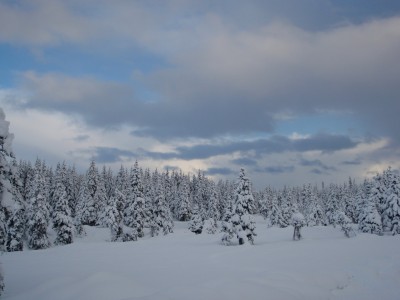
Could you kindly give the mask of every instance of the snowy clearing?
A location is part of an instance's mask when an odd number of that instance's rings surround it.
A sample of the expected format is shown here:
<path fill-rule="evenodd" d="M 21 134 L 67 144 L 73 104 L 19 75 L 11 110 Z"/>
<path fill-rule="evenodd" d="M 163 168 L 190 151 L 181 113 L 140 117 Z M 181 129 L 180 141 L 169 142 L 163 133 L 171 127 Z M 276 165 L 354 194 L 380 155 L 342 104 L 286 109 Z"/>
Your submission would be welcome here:
<path fill-rule="evenodd" d="M 87 237 L 77 238 L 73 244 L 43 250 L 3 253 L 1 259 L 6 286 L 2 299 L 38 299 L 42 300 L 89 299 L 105 300 L 116 299 L 183 299 L 316 299 L 399 299 L 400 289 L 400 236 L 379 236 L 368 234 L 360 234 L 354 238 L 346 239 L 339 228 L 327 227 L 302 228 L 303 240 L 292 241 L 292 228 L 267 228 L 264 221 L 258 217 L 255 245 L 231 246 L 220 245 L 221 234 L 211 235 L 206 234 L 196 235 L 187 230 L 187 223 L 175 222 L 175 234 L 153 238 L 146 237 L 136 242 L 118 243 L 109 242 L 109 230 L 100 228 L 86 227 Z"/>

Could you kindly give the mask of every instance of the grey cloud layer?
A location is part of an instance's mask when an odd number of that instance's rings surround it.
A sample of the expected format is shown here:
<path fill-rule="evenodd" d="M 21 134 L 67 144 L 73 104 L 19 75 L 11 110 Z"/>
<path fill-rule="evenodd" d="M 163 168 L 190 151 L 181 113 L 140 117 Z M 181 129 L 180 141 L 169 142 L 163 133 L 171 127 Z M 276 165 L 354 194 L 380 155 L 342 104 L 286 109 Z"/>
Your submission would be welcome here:
<path fill-rule="evenodd" d="M 187 147 L 176 147 L 176 152 L 163 153 L 157 152 L 144 152 L 144 155 L 148 156 L 154 159 L 166 159 L 177 158 L 186 160 L 201 159 L 206 159 L 214 156 L 231 154 L 235 152 L 247 152 L 254 151 L 254 155 L 258 155 L 280 153 L 289 151 L 296 152 L 314 151 L 331 152 L 353 148 L 359 143 L 346 136 L 340 135 L 322 134 L 318 134 L 307 138 L 293 140 L 283 136 L 274 136 L 268 139 L 261 139 L 253 141 L 246 141 L 232 142 L 221 144 L 198 145 Z M 237 164 L 252 165 L 253 161 L 250 159 L 241 158 L 233 162 Z"/>
<path fill-rule="evenodd" d="M 130 124 L 136 127 L 135 134 L 148 135 L 161 139 L 176 137 L 213 137 L 226 134 L 246 134 L 252 132 L 273 132 L 276 114 L 289 112 L 295 115 L 314 114 L 326 110 L 351 112 L 358 118 L 366 122 L 371 128 L 399 140 L 397 132 L 400 91 L 400 66 L 397 62 L 400 51 L 400 17 L 376 21 L 357 25 L 351 25 L 317 33 L 305 31 L 287 24 L 276 23 L 250 31 L 233 31 L 217 18 L 205 18 L 193 36 L 193 28 L 179 28 L 175 33 L 178 46 L 184 42 L 197 44 L 196 48 L 179 47 L 174 52 L 166 51 L 165 58 L 174 66 L 137 76 L 135 80 L 161 96 L 157 102 L 149 102 L 127 84 L 100 81 L 89 77 L 73 78 L 59 74 L 26 72 L 21 75 L 25 87 L 31 96 L 27 106 L 43 109 L 53 109 L 80 114 L 90 123 L 96 126 L 114 126 L 120 124 Z"/>

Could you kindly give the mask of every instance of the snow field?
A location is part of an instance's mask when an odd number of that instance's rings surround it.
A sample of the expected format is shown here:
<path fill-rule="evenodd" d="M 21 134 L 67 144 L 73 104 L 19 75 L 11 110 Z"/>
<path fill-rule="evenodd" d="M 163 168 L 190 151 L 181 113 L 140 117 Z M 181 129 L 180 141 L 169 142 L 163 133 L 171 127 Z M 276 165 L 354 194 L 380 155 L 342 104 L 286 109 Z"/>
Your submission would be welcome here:
<path fill-rule="evenodd" d="M 77 238 L 73 244 L 42 250 L 5 253 L 1 256 L 6 286 L 2 299 L 38 299 L 42 300 L 91 299 L 103 300 L 164 299 L 178 300 L 207 299 L 275 299 L 399 299 L 400 289 L 400 236 L 379 236 L 368 234 L 361 234 L 351 239 L 345 238 L 340 228 L 326 227 L 302 228 L 303 240 L 292 241 L 293 228 L 267 228 L 263 219 L 257 218 L 257 234 L 254 247 L 248 244 L 241 246 L 223 246 L 220 241 L 222 234 L 211 235 L 207 234 L 196 235 L 187 230 L 187 222 L 176 222 L 174 234 L 150 238 L 148 235 L 136 242 L 118 243 L 109 242 L 110 234 L 108 229 L 86 227 L 87 237 Z"/>

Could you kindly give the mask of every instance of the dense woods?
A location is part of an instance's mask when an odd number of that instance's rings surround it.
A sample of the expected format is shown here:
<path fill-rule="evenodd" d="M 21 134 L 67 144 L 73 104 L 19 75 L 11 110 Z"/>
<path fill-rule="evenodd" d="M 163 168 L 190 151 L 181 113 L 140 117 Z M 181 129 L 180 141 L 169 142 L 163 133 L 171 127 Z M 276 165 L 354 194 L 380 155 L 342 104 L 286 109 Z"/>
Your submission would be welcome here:
<path fill-rule="evenodd" d="M 75 237 L 85 235 L 85 226 L 109 227 L 111 242 L 135 241 L 147 234 L 151 236 L 173 233 L 174 221 L 189 221 L 189 229 L 197 234 L 223 232 L 222 245 L 254 243 L 256 234 L 253 215 L 261 214 L 270 226 L 286 227 L 291 225 L 297 228 L 293 239 L 299 239 L 301 226 L 339 226 L 347 237 L 353 236 L 355 227 L 362 232 L 380 235 L 385 234 L 400 234 L 400 178 L 398 173 L 390 168 L 359 184 L 350 178 L 342 184 L 318 185 L 306 184 L 301 186 L 278 189 L 269 186 L 259 191 L 252 191 L 251 181 L 241 168 L 237 181 L 221 180 L 215 182 L 200 171 L 196 174 L 186 174 L 179 170 L 151 170 L 141 168 L 137 160 L 131 167 L 121 166 L 117 173 L 104 166 L 100 167 L 92 160 L 85 174 L 79 174 L 73 165 L 61 162 L 54 168 L 39 158 L 34 162 L 16 160 L 11 147 L 13 136 L 8 131 L 9 124 L 5 119 L 4 113 L 0 110 L 0 187 L 1 195 L 0 218 L 0 248 L 4 251 L 21 251 L 25 248 L 40 249 L 73 243 Z M 0 279 L 0 290 L 4 285 Z"/>

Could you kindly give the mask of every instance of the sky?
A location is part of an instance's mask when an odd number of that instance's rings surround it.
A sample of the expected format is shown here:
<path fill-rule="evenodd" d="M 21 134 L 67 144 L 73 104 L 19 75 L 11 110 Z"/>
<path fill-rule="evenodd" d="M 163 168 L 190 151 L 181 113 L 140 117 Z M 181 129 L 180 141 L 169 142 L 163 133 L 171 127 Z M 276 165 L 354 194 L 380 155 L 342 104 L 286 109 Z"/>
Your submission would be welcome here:
<path fill-rule="evenodd" d="M 139 0 L 135 1 L 121 0 L 0 0 L 0 102 L 15 136 L 13 147 L 18 159 L 34 161 L 38 156 L 53 165 L 63 160 L 83 171 L 87 169 L 90 159 L 117 170 L 122 164 L 129 167 L 137 160 L 143 168 L 163 170 L 179 168 L 185 172 L 196 173 L 200 169 L 216 180 L 237 178 L 240 168 L 245 168 L 255 187 L 329 183 L 343 183 L 350 176 L 360 181 L 389 167 L 400 168 L 400 1 L 394 0 L 201 0 Z"/>

